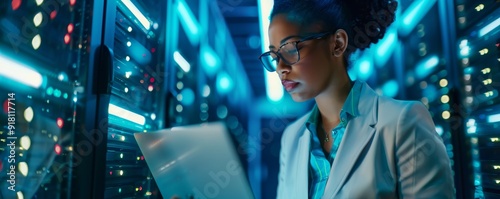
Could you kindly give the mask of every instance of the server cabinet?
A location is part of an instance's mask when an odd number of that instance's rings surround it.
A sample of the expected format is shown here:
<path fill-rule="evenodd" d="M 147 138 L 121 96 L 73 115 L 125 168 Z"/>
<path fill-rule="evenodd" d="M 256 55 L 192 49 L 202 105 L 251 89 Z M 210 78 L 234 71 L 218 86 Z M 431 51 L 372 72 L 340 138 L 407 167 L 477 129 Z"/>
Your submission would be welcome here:
<path fill-rule="evenodd" d="M 3 105 L 3 111 L 0 115 L 2 127 L 0 131 L 0 172 L 7 173 L 14 169 L 15 175 L 0 175 L 1 198 L 162 198 L 133 137 L 133 133 L 145 133 L 166 127 L 219 120 L 225 120 L 235 139 L 238 151 L 244 160 L 259 152 L 258 144 L 244 130 L 249 128 L 247 115 L 251 99 L 249 83 L 223 20 L 216 1 L 171 0 L 167 1 L 108 0 L 100 1 L 78 0 L 12 0 L 0 2 L 0 99 Z M 15 176 L 15 191 L 8 190 L 10 177 Z M 13 151 L 8 144 L 15 135 L 16 142 Z M 9 162 L 12 151 L 16 154 L 16 163 Z"/>
<path fill-rule="evenodd" d="M 1 198 L 132 198 L 159 197 L 158 192 L 132 135 L 136 132 L 148 132 L 162 127 L 165 113 L 163 105 L 165 77 L 164 53 L 165 23 L 166 4 L 162 1 L 141 1 L 125 0 L 95 1 L 73 0 L 66 1 L 46 0 L 29 1 L 13 0 L 0 3 L 0 91 L 4 109 L 1 115 L 2 122 L 1 137 L 2 145 L 0 170 L 4 173 L 12 171 L 13 175 L 1 175 L 2 183 Z M 17 155 L 10 162 L 9 152 Z M 16 141 L 12 151 L 8 143 Z M 16 180 L 9 182 L 10 177 Z"/>
<path fill-rule="evenodd" d="M 89 148 L 82 148 L 82 140 L 75 139 L 81 132 L 87 122 L 84 109 L 91 103 L 85 96 L 91 92 L 88 87 L 88 67 L 93 58 L 92 52 L 97 42 L 91 40 L 100 35 L 93 25 L 97 24 L 91 16 L 99 18 L 102 12 L 92 12 L 96 8 L 102 8 L 101 4 L 85 1 L 26 1 L 17 0 L 13 1 L 1 1 L 0 6 L 0 91 L 3 110 L 0 115 L 2 127 L 0 131 L 0 163 L 1 181 L 0 198 L 70 198 L 75 186 L 76 177 L 72 174 L 81 167 L 82 156 L 86 156 Z"/>
<path fill-rule="evenodd" d="M 154 181 L 132 134 L 139 132 L 146 133 L 163 127 L 163 123 L 165 91 L 164 86 L 167 82 L 164 58 L 165 49 L 164 44 L 166 31 L 165 20 L 166 5 L 164 1 L 113 0 L 106 3 L 106 15 L 104 19 L 104 33 L 102 49 L 105 53 L 101 54 L 102 62 L 97 65 L 102 70 L 109 70 L 111 77 L 109 87 L 109 103 L 108 108 L 100 111 L 108 111 L 107 124 L 107 142 L 105 158 L 105 169 L 102 173 L 106 176 L 100 187 L 105 187 L 104 198 L 120 198 L 157 197 L 161 194 L 156 190 Z"/>
<path fill-rule="evenodd" d="M 471 163 L 473 167 L 475 198 L 500 198 L 500 160 L 499 152 L 500 146 L 498 129 L 500 124 L 500 99 L 498 95 L 500 87 L 500 37 L 500 2 L 496 1 L 472 1 L 456 0 L 457 41 L 455 43 L 457 61 L 460 72 L 460 77 L 463 109 L 467 116 L 464 124 L 466 129 L 465 133 L 472 148 L 470 152 L 473 158 Z"/>
<path fill-rule="evenodd" d="M 468 198 L 466 193 L 462 193 L 463 189 L 469 189 L 468 185 L 463 185 L 464 172 L 463 157 L 465 154 L 460 153 L 459 148 L 462 144 L 459 137 L 462 132 L 456 126 L 456 122 L 453 116 L 453 110 L 456 103 L 454 96 L 455 85 L 453 84 L 454 78 L 448 62 L 449 56 L 446 48 L 447 22 L 443 12 L 443 2 L 434 2 L 428 11 L 412 32 L 405 39 L 403 54 L 408 56 L 404 56 L 403 61 L 405 67 L 406 81 L 404 82 L 407 99 L 419 100 L 427 106 L 436 126 L 436 131 L 441 137 L 446 148 L 453 172 L 457 197 L 461 197 Z"/>

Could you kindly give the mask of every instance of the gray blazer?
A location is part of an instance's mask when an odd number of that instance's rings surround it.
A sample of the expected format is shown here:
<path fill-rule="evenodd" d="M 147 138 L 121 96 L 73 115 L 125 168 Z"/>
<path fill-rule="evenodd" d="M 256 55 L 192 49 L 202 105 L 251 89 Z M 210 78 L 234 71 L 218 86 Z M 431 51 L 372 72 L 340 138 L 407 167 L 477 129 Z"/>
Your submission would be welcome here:
<path fill-rule="evenodd" d="M 360 115 L 349 121 L 335 160 L 333 163 L 323 197 L 325 199 L 339 198 L 344 199 L 395 198 L 410 198 L 441 199 L 454 198 L 454 186 L 449 159 L 442 140 L 436 132 L 435 126 L 429 113 L 423 103 L 411 101 L 400 101 L 377 95 L 367 84 L 363 83 L 358 108 Z M 281 142 L 279 182 L 277 194 L 278 199 L 308 198 L 308 169 L 310 149 L 310 132 L 304 127 L 310 112 L 287 127 L 284 132 Z"/>

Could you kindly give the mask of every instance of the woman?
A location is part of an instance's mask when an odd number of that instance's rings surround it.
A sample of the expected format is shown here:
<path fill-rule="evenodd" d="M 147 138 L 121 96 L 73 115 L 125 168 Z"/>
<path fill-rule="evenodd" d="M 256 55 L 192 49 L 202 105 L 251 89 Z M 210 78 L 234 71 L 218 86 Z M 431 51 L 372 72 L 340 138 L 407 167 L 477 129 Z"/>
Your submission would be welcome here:
<path fill-rule="evenodd" d="M 437 135 L 433 121 L 425 106 L 419 102 L 401 101 L 379 96 L 365 83 L 360 81 L 351 81 L 347 73 L 348 59 L 354 50 L 368 48 L 371 43 L 377 43 L 384 35 L 387 28 L 394 20 L 397 2 L 385 0 L 275 0 L 269 28 L 270 50 L 259 57 L 267 70 L 277 72 L 285 88 L 295 101 L 299 102 L 314 98 L 316 104 L 312 111 L 288 126 L 283 135 L 280 156 L 280 167 L 278 191 L 278 198 L 288 199 L 295 198 L 454 198 L 454 187 L 449 160 L 441 138 Z"/>

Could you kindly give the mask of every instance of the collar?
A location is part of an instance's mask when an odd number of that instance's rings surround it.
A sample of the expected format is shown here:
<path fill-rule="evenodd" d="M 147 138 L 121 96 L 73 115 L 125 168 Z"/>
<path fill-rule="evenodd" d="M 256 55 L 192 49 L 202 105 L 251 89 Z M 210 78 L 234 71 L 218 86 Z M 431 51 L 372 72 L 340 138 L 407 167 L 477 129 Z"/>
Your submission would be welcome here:
<path fill-rule="evenodd" d="M 357 80 L 355 80 L 351 89 L 341 110 L 340 114 L 341 120 L 345 120 L 346 122 L 352 118 L 360 115 L 359 114 L 358 106 L 360 98 L 361 90 L 363 83 Z M 317 106 L 317 104 L 315 104 L 309 117 L 306 122 L 306 126 L 310 131 L 315 132 L 316 132 L 316 127 L 319 123 L 320 112 Z"/>

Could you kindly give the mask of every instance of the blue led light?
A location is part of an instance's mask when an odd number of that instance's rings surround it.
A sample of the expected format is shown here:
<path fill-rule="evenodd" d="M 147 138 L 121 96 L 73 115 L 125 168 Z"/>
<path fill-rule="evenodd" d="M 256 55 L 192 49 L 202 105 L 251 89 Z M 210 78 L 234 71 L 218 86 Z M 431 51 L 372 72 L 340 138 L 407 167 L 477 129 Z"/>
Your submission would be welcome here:
<path fill-rule="evenodd" d="M 115 116 L 129 121 L 140 125 L 144 125 L 146 120 L 144 116 L 138 114 L 113 104 L 109 104 L 108 113 Z"/>
<path fill-rule="evenodd" d="M 177 51 L 175 51 L 173 55 L 174 56 L 174 60 L 183 71 L 187 73 L 188 72 L 190 71 L 190 67 L 191 67 L 188 61 Z"/>
<path fill-rule="evenodd" d="M 467 127 L 475 126 L 476 122 L 475 119 L 469 119 L 466 124 Z"/>
<path fill-rule="evenodd" d="M 399 86 L 396 80 L 389 80 L 382 86 L 382 90 L 384 95 L 390 97 L 394 97 L 398 94 L 399 88 Z"/>
<path fill-rule="evenodd" d="M 435 130 L 436 128 L 436 133 L 437 131 L 438 135 L 442 136 L 444 132 L 444 130 L 442 126 L 436 125 Z"/>
<path fill-rule="evenodd" d="M 399 28 L 401 29 L 401 32 L 403 36 L 405 36 L 412 32 L 415 27 L 435 4 L 437 0 L 416 0 L 418 1 L 413 1 L 413 3 L 406 9 L 402 15 L 402 23 Z"/>
<path fill-rule="evenodd" d="M 23 84 L 37 89 L 41 87 L 43 83 L 43 76 L 31 67 L 23 64 L 17 61 L 7 57 L 0 54 L 0 62 L 2 65 L 0 68 L 0 76 L 2 76 L 15 81 Z"/>
<path fill-rule="evenodd" d="M 467 133 L 470 134 L 475 134 L 477 130 L 477 126 L 472 126 L 468 128 L 467 129 Z"/>
<path fill-rule="evenodd" d="M 195 16 L 189 8 L 189 7 L 184 0 L 178 0 L 177 3 L 177 8 L 178 12 L 180 15 L 180 20 L 183 27 L 186 30 L 188 38 L 192 44 L 193 44 L 197 43 L 201 31 L 200 30 L 201 25 L 199 23 L 196 19 Z"/>
<path fill-rule="evenodd" d="M 203 68 L 207 74 L 211 76 L 216 74 L 219 70 L 221 67 L 221 63 L 220 58 L 216 52 L 209 46 L 208 45 L 204 45 L 201 49 L 201 56 L 200 56 Z"/>
<path fill-rule="evenodd" d="M 421 79 L 429 75 L 435 68 L 439 63 L 439 57 L 435 55 L 429 57 L 428 58 L 423 60 L 417 64 L 417 66 L 415 70 L 417 79 Z"/>
<path fill-rule="evenodd" d="M 499 26 L 500 26 L 500 18 L 497 18 L 497 19 L 487 25 L 481 29 L 480 28 L 478 37 L 480 37 L 484 36 Z"/>
<path fill-rule="evenodd" d="M 478 161 L 473 161 L 473 165 L 475 168 L 479 168 L 480 166 L 480 162 Z"/>
<path fill-rule="evenodd" d="M 208 67 L 215 68 L 218 64 L 218 60 L 217 55 L 212 52 L 214 51 L 210 51 L 208 50 L 203 52 L 203 57 L 205 62 Z"/>
<path fill-rule="evenodd" d="M 150 21 L 146 18 L 142 12 L 129 0 L 121 0 L 122 2 L 137 19 L 143 27 L 147 30 L 149 30 L 151 25 Z"/>
<path fill-rule="evenodd" d="M 55 89 L 54 92 L 54 97 L 58 97 L 57 98 L 61 97 L 62 93 L 61 90 L 57 89 Z"/>
<path fill-rule="evenodd" d="M 365 56 L 359 60 L 359 61 L 357 65 L 357 78 L 362 79 L 360 80 L 365 80 L 369 78 L 373 72 L 373 65 L 369 58 Z"/>
<path fill-rule="evenodd" d="M 396 46 L 397 38 L 397 30 L 394 28 L 390 28 L 386 33 L 386 35 L 384 39 L 379 43 L 377 48 L 376 51 L 378 58 L 374 59 L 377 64 L 377 65 L 381 67 L 385 65 L 389 59 L 390 56 L 393 52 Z"/>
<path fill-rule="evenodd" d="M 192 105 L 194 103 L 195 99 L 195 95 L 192 89 L 188 88 L 184 89 L 183 89 L 180 94 L 182 95 L 182 100 L 180 101 L 183 105 L 188 106 Z"/>
<path fill-rule="evenodd" d="M 217 76 L 217 81 L 216 79 L 217 84 L 216 87 L 218 92 L 222 94 L 228 93 L 233 87 L 233 81 L 231 77 L 225 72 L 219 72 Z"/>
<path fill-rule="evenodd" d="M 474 71 L 474 67 L 468 67 L 464 69 L 464 74 L 472 74 Z"/>
<path fill-rule="evenodd" d="M 46 91 L 47 95 L 50 95 L 48 96 L 53 95 L 54 91 L 55 90 L 51 87 L 48 87 Z"/>
<path fill-rule="evenodd" d="M 462 57 L 466 57 L 469 56 L 470 52 L 470 47 L 468 46 L 466 46 L 461 49 L 460 50 L 460 54 Z"/>
<path fill-rule="evenodd" d="M 487 119 L 488 123 L 493 123 L 500 122 L 500 114 L 495 114 L 493 115 L 489 115 Z"/>

